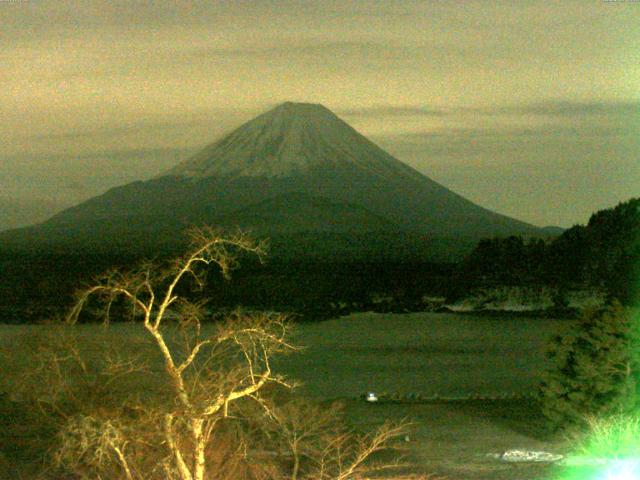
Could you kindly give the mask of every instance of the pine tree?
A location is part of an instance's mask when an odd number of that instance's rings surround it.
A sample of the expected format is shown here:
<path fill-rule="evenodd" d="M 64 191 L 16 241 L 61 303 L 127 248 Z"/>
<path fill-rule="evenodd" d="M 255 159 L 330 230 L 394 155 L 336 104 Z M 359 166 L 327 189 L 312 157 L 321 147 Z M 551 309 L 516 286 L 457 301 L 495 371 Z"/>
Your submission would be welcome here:
<path fill-rule="evenodd" d="M 539 392 L 543 412 L 552 429 L 562 429 L 574 426 L 584 426 L 587 416 L 600 416 L 629 413 L 640 404 L 640 330 L 637 324 L 638 316 L 618 303 L 605 308 L 585 311 L 576 324 L 566 335 L 556 337 L 547 355 L 554 365 L 543 374 Z"/>

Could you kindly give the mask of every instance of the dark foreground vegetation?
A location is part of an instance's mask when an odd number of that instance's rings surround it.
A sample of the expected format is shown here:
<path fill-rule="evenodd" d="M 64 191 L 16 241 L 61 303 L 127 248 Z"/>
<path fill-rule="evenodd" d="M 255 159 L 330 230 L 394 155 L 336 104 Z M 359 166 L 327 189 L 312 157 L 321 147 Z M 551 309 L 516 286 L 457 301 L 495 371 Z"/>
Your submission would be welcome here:
<path fill-rule="evenodd" d="M 227 311 L 239 305 L 249 308 L 293 313 L 302 321 L 329 318 L 357 311 L 401 312 L 426 310 L 433 307 L 432 298 L 439 297 L 451 302 L 464 298 L 477 290 L 508 286 L 548 288 L 554 292 L 552 315 L 576 315 L 567 306 L 566 294 L 569 290 L 594 288 L 604 291 L 608 297 L 629 305 L 638 299 L 640 271 L 640 199 L 632 199 L 613 208 L 595 213 L 586 226 L 575 226 L 553 239 L 498 238 L 483 240 L 464 258 L 456 261 L 444 255 L 447 241 L 436 242 L 410 235 L 399 238 L 394 236 L 354 234 L 352 238 L 330 235 L 321 238 L 316 236 L 274 237 L 270 241 L 268 262 L 262 263 L 251 257 L 243 258 L 231 284 L 212 274 L 210 285 L 201 293 L 216 309 Z M 130 249 L 63 245 L 47 250 L 16 245 L 2 247 L 0 251 L 0 315 L 3 322 L 20 323 L 44 319 L 69 304 L 72 291 L 108 268 L 129 266 L 144 258 L 161 261 L 176 256 L 185 246 L 185 242 L 153 246 L 135 243 Z M 436 251 L 440 252 L 438 261 L 428 259 Z"/>
<path fill-rule="evenodd" d="M 207 272 L 202 267 L 216 267 L 225 278 L 236 265 L 238 252 L 263 257 L 264 247 L 241 234 L 223 238 L 206 229 L 191 232 L 193 244 L 185 255 L 167 263 L 142 263 L 128 270 L 108 271 L 76 294 L 74 304 L 63 320 L 46 328 L 34 329 L 13 340 L 0 357 L 4 375 L 0 380 L 0 392 L 4 392 L 0 413 L 35 428 L 38 438 L 21 435 L 20 439 L 35 440 L 35 445 L 25 445 L 26 454 L 5 443 L 0 474 L 24 475 L 42 479 L 78 479 L 101 478 L 133 480 L 202 480 L 215 478 L 223 480 L 359 480 L 377 469 L 367 461 L 405 435 L 407 423 L 385 424 L 373 431 L 357 433 L 343 425 L 338 405 L 321 405 L 294 395 L 292 382 L 272 370 L 273 358 L 297 350 L 289 341 L 290 324 L 283 314 L 235 312 L 208 330 L 203 327 L 203 305 L 179 293 L 182 282 L 204 283 Z M 114 313 L 127 317 L 132 323 L 131 336 L 125 339 L 107 335 Z M 94 309 L 102 319 L 103 331 L 89 335 L 78 326 L 87 311 Z M 15 467 L 18 460 L 28 460 L 33 449 L 40 452 L 42 460 Z M 384 459 L 383 468 L 396 466 L 394 459 Z M 112 310 L 119 299 L 129 308 Z"/>
<path fill-rule="evenodd" d="M 198 295 L 209 299 L 209 305 L 221 311 L 231 310 L 240 305 L 246 308 L 287 312 L 295 315 L 298 320 L 311 320 L 331 318 L 355 311 L 403 312 L 425 310 L 424 295 L 445 296 L 453 287 L 455 265 L 404 261 L 355 261 L 344 260 L 326 261 L 299 259 L 295 261 L 268 258 L 266 265 L 251 259 L 243 260 L 231 283 L 211 275 L 210 283 Z M 0 314 L 3 322 L 20 323 L 42 320 L 68 306 L 78 285 L 85 284 L 105 270 L 134 264 L 142 259 L 139 255 L 78 253 L 58 254 L 22 253 L 1 257 L 2 273 L 0 280 Z M 167 255 L 153 257 L 162 262 Z"/>

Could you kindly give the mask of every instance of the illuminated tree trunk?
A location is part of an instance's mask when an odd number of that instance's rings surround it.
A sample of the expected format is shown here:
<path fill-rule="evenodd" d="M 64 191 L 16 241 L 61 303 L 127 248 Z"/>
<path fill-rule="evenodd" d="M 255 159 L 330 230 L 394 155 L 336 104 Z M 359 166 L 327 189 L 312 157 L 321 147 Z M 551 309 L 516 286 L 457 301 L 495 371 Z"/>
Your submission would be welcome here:
<path fill-rule="evenodd" d="M 204 420 L 200 418 L 196 418 L 191 420 L 191 425 L 194 442 L 194 457 L 193 480 L 204 480 L 205 470 L 205 447 L 206 439 L 203 433 L 203 426 Z"/>

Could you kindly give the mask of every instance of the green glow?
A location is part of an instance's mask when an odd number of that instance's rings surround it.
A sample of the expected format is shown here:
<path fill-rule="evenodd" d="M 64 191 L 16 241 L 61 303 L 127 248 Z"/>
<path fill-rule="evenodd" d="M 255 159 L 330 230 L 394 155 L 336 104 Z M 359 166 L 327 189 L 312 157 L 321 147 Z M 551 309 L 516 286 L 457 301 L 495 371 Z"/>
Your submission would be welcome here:
<path fill-rule="evenodd" d="M 603 480 L 637 480 L 640 476 L 640 461 L 636 459 L 631 460 L 616 460 L 609 465 L 604 472 Z"/>
<path fill-rule="evenodd" d="M 579 443 L 576 450 L 578 454 L 595 458 L 627 459 L 640 458 L 640 416 L 634 415 L 615 415 L 604 419 L 591 419 L 589 422 L 589 434 L 586 440 Z"/>
<path fill-rule="evenodd" d="M 640 479 L 640 460 L 635 459 L 631 460 L 613 460 L 608 464 L 597 467 L 579 467 L 567 469 L 564 475 L 561 476 L 559 480 L 636 480 Z"/>
<path fill-rule="evenodd" d="M 624 414 L 614 415 L 603 418 L 592 418 L 589 422 L 589 430 L 587 435 L 577 439 L 573 454 L 584 459 L 593 465 L 571 466 L 561 467 L 560 474 L 554 480 L 640 480 L 640 411 L 633 414 Z M 640 319 L 636 309 L 631 314 L 637 323 Z"/>
<path fill-rule="evenodd" d="M 566 466 L 562 468 L 560 475 L 555 480 L 640 480 L 640 458 L 618 458 L 596 457 L 584 457 L 587 462 L 597 463 L 597 465 Z"/>

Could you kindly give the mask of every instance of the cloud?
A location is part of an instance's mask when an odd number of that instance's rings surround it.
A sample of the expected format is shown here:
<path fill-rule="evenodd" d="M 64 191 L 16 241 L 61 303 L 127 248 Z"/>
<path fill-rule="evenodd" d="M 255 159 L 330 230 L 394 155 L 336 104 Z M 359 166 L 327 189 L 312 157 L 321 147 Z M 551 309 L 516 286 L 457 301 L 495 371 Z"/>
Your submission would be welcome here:
<path fill-rule="evenodd" d="M 479 112 L 500 114 L 505 113 L 509 114 L 567 116 L 596 115 L 640 115 L 640 101 L 614 101 L 608 102 L 602 101 L 590 102 L 568 101 L 544 101 L 522 105 L 515 105 L 483 110 L 475 109 Z"/>
<path fill-rule="evenodd" d="M 346 109 L 340 109 L 336 110 L 336 114 L 347 116 L 380 117 L 392 116 L 395 117 L 412 117 L 416 116 L 423 117 L 440 117 L 450 114 L 447 111 L 423 106 L 405 106 L 383 105 Z"/>
<path fill-rule="evenodd" d="M 456 139 L 489 138 L 504 139 L 515 138 L 548 137 L 575 135 L 587 132 L 592 135 L 599 136 L 607 136 L 617 134 L 632 133 L 631 129 L 627 129 L 613 126 L 593 124 L 587 126 L 567 124 L 563 125 L 547 125 L 523 127 L 486 127 L 476 128 L 472 127 L 448 128 L 441 128 L 430 131 L 406 133 L 391 136 L 394 140 L 415 143 L 428 142 L 435 139 L 446 139 L 452 141 Z"/>
<path fill-rule="evenodd" d="M 640 137 L 632 126 L 603 124 L 598 122 L 574 124 L 568 122 L 556 126 L 548 124 L 528 127 L 442 128 L 437 130 L 374 138 L 377 144 L 401 160 L 454 191 L 486 207 L 539 225 L 552 224 L 567 226 L 588 220 L 590 213 L 638 195 L 640 180 Z"/>
<path fill-rule="evenodd" d="M 394 121 L 400 121 L 405 118 L 441 119 L 444 123 L 423 132 L 417 131 L 398 135 L 406 139 L 436 136 L 458 137 L 497 136 L 534 136 L 573 133 L 577 130 L 588 130 L 596 134 L 610 134 L 615 131 L 626 132 L 633 128 L 633 119 L 640 119 L 640 101 L 604 101 L 590 102 L 568 101 L 543 101 L 526 104 L 516 104 L 488 107 L 459 107 L 447 109 L 416 105 L 377 105 L 335 110 L 337 114 L 347 117 L 358 117 L 366 119 L 381 119 L 392 116 Z M 548 121 L 536 117 L 549 117 Z"/>
<path fill-rule="evenodd" d="M 99 194 L 109 188 L 137 180 L 150 178 L 174 166 L 197 151 L 195 148 L 184 149 L 170 148 L 140 148 L 136 149 L 118 149 L 73 155 L 30 155 L 20 154 L 0 157 L 0 175 L 2 192 L 15 198 L 23 198 L 45 194 L 67 199 L 76 197 L 79 192 L 87 196 Z"/>

